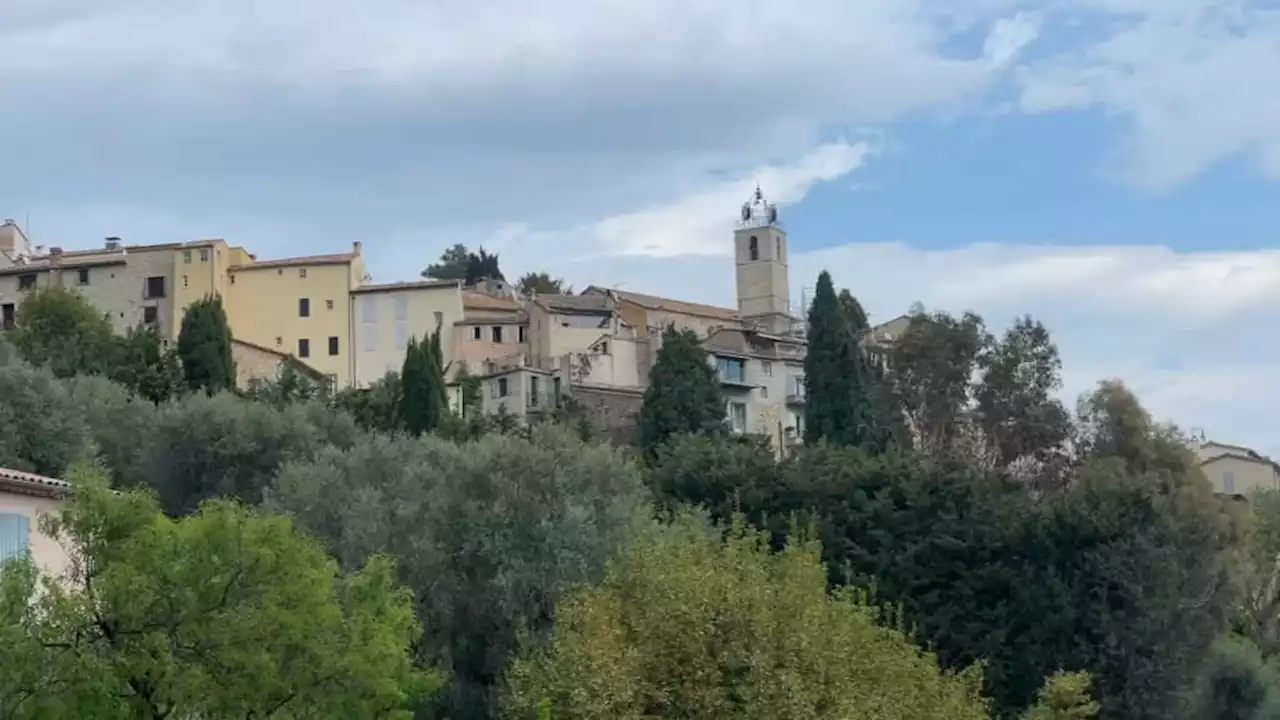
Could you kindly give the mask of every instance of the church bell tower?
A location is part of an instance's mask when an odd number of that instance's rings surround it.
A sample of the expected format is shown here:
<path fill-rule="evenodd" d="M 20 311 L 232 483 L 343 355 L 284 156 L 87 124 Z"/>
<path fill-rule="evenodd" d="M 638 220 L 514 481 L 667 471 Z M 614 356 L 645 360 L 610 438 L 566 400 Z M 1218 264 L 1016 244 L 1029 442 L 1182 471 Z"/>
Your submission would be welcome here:
<path fill-rule="evenodd" d="M 758 185 L 752 198 L 743 204 L 735 235 L 736 288 L 739 314 L 744 323 L 755 326 L 762 331 L 780 335 L 789 333 L 793 319 L 790 313 L 787 235 L 779 225 L 776 205 L 766 202 Z"/>

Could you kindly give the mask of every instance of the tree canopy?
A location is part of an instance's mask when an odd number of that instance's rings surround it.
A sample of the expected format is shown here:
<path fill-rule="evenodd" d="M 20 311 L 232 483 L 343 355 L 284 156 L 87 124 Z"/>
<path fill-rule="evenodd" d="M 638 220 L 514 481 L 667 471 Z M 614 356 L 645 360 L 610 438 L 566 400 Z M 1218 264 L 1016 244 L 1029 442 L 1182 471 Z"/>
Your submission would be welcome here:
<path fill-rule="evenodd" d="M 539 272 L 530 271 L 521 276 L 516 288 L 523 296 L 530 296 L 536 294 L 563 294 L 572 293 L 572 288 L 567 285 L 563 279 L 554 278 L 545 271 Z"/>
<path fill-rule="evenodd" d="M 498 255 L 489 253 L 482 247 L 476 252 L 471 252 L 464 244 L 456 244 L 443 252 L 438 262 L 430 265 L 421 273 L 423 277 L 444 280 L 461 280 L 468 286 L 486 279 L 504 280 L 505 278 L 500 268 Z"/>
<path fill-rule="evenodd" d="M 145 492 L 113 494 L 97 474 L 83 469 L 70 475 L 78 488 L 62 511 L 44 519 L 45 531 L 71 549 L 73 563 L 66 577 L 40 576 L 30 560 L 13 563 L 0 574 L 0 707 L 5 717 L 33 718 L 54 717 L 134 718 L 271 716 L 290 718 L 410 717 L 407 707 L 439 682 L 413 668 L 411 646 L 419 632 L 409 593 L 395 583 L 393 563 L 378 557 L 345 578 L 317 544 L 297 533 L 283 516 L 262 517 L 230 502 L 212 501 L 182 520 L 168 520 Z"/>
<path fill-rule="evenodd" d="M 673 435 L 684 433 L 723 433 L 725 426 L 726 406 L 718 379 L 698 336 L 691 330 L 670 326 L 663 331 L 662 344 L 650 373 L 639 416 L 639 444 L 646 456 L 652 459 L 660 445 Z"/>
<path fill-rule="evenodd" d="M 104 374 L 109 372 L 115 350 L 111 324 L 105 314 L 96 309 L 77 291 L 53 284 L 32 290 L 22 303 L 17 314 L 17 326 L 5 333 L 25 359 L 33 365 L 47 367 L 56 377 L 67 377 L 79 374 Z"/>
<path fill-rule="evenodd" d="M 221 298 L 213 294 L 189 305 L 183 318 L 177 344 L 177 350 L 188 389 L 212 394 L 224 390 L 234 390 L 236 386 L 236 374 L 232 351 L 232 337 Z"/>

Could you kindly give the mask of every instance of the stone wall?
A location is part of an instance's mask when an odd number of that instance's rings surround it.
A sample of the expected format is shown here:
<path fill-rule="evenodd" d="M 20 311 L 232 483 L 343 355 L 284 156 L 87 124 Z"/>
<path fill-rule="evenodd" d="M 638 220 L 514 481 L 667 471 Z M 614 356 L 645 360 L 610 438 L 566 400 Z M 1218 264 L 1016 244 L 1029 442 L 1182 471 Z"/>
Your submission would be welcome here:
<path fill-rule="evenodd" d="M 638 417 L 643 398 L 643 390 L 638 388 L 625 388 L 579 385 L 571 385 L 570 395 L 577 406 L 596 428 L 607 435 L 612 442 L 619 445 L 635 445 Z"/>

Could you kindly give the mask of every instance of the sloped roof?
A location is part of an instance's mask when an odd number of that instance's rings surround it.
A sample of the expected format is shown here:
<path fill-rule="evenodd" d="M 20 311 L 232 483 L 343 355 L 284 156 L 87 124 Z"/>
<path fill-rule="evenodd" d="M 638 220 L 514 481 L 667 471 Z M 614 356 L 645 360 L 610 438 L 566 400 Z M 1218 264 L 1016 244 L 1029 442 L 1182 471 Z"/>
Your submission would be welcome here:
<path fill-rule="evenodd" d="M 549 311 L 570 313 L 577 312 L 603 313 L 613 311 L 612 303 L 606 294 L 578 295 L 552 294 L 539 294 L 534 298 L 534 302 Z"/>
<path fill-rule="evenodd" d="M 352 294 L 385 292 L 401 290 L 445 288 L 452 287 L 460 287 L 460 280 L 424 280 L 416 281 L 365 284 L 351 290 Z"/>
<path fill-rule="evenodd" d="M 462 291 L 464 309 L 507 311 L 518 311 L 521 307 L 516 300 L 508 298 L 501 298 L 473 291 Z"/>
<path fill-rule="evenodd" d="M 258 261 L 230 266 L 229 270 L 236 271 L 316 265 L 332 265 L 349 263 L 357 257 L 357 253 L 353 252 L 295 257 L 274 260 Z"/>
<path fill-rule="evenodd" d="M 722 320 L 728 322 L 740 322 L 738 311 L 732 309 L 678 300 L 628 291 L 606 289 L 595 286 L 590 286 L 581 293 L 602 295 L 611 292 L 620 299 L 650 309 Z"/>
<path fill-rule="evenodd" d="M 0 468 L 0 491 L 43 497 L 60 497 L 73 488 L 71 484 L 63 480 L 5 468 Z"/>

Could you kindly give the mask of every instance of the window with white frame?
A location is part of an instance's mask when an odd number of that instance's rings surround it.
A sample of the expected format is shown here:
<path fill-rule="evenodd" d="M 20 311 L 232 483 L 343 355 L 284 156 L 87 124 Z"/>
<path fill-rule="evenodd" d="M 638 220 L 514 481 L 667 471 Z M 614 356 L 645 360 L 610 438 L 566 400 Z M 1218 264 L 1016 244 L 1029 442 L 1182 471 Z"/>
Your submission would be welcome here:
<path fill-rule="evenodd" d="M 727 409 L 728 421 L 733 432 L 738 433 L 745 433 L 747 429 L 747 404 L 740 402 L 729 402 Z"/>

